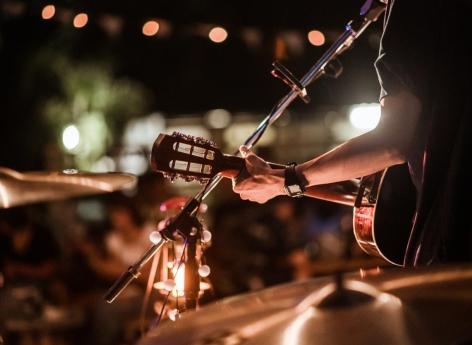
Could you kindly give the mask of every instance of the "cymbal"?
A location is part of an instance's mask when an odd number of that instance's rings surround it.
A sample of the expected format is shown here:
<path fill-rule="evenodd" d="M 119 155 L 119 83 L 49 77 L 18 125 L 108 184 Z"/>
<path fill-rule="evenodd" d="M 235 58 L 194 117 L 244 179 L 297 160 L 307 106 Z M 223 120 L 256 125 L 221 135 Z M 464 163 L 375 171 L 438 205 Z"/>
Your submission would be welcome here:
<path fill-rule="evenodd" d="M 249 345 L 374 344 L 464 344 L 472 342 L 472 328 L 469 320 L 472 309 L 472 265 L 459 265 L 411 270 L 392 268 L 352 273 L 342 276 L 319 278 L 277 286 L 262 291 L 224 299 L 205 306 L 195 312 L 184 312 L 176 322 L 166 320 L 139 341 L 137 345 L 155 345 L 190 344 L 195 345 L 240 344 Z"/>
<path fill-rule="evenodd" d="M 27 172 L 23 173 L 4 167 L 0 167 L 0 208 L 8 208 L 16 206 L 40 202 L 59 200 L 73 197 L 112 192 L 131 187 L 135 184 L 137 180 L 136 176 L 130 174 L 113 172 L 111 173 L 96 173 L 82 172 L 72 169 L 62 171 L 40 172 Z"/>

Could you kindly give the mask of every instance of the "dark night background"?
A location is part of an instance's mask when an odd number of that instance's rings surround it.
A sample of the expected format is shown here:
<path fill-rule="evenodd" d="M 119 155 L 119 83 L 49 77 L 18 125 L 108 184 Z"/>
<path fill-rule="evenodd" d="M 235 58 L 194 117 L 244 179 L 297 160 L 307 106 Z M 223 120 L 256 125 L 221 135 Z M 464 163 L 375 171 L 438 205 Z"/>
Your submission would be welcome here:
<path fill-rule="evenodd" d="M 93 63 L 110 68 L 115 78 L 125 77 L 138 82 L 146 88 L 145 109 L 162 111 L 170 117 L 182 114 L 198 114 L 208 109 L 223 108 L 233 111 L 268 112 L 277 99 L 286 92 L 286 87 L 269 74 L 275 55 L 275 37 L 282 31 L 297 31 L 303 35 L 304 50 L 297 54 L 286 53 L 281 61 L 300 77 L 308 70 L 350 19 L 358 13 L 361 2 L 298 1 L 287 3 L 251 1 L 224 1 L 193 0 L 189 1 L 144 1 L 136 2 L 114 1 L 63 1 L 55 4 L 73 12 L 84 11 L 90 15 L 87 27 L 77 30 L 70 23 L 53 20 L 42 20 L 40 14 L 45 2 L 31 0 L 20 15 L 2 14 L 0 38 L 1 98 L 1 136 L 0 163 L 15 169 L 43 169 L 41 150 L 47 141 L 53 141 L 39 109 L 44 100 L 59 93 L 57 74 L 51 73 L 52 60 L 38 58 L 40 54 L 62 55 L 74 63 Z M 373 64 L 377 49 L 375 45 L 381 25 L 377 22 L 341 59 L 345 72 L 336 80 L 324 78 L 310 87 L 312 102 L 307 107 L 297 100 L 291 108 L 308 113 L 324 105 L 332 106 L 377 101 L 378 87 Z M 200 23 L 223 25 L 229 33 L 229 38 L 221 44 L 215 44 L 191 31 Z M 166 37 L 146 37 L 141 34 L 142 23 L 149 18 L 162 18 L 172 24 L 172 32 Z M 114 37 L 107 35 L 97 21 L 102 15 L 118 16 L 122 21 L 121 32 Z M 254 48 L 247 47 L 239 33 L 246 28 L 257 29 L 261 35 L 260 45 Z M 325 32 L 328 42 L 322 47 L 311 46 L 306 39 L 306 32 L 314 28 Z"/>

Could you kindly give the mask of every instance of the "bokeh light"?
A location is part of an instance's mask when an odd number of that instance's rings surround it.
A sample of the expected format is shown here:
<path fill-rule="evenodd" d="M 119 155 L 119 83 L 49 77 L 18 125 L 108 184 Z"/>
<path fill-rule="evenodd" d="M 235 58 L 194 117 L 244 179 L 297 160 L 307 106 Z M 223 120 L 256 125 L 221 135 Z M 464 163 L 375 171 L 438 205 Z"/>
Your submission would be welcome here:
<path fill-rule="evenodd" d="M 308 39 L 311 44 L 315 46 L 322 46 L 325 42 L 325 37 L 323 33 L 321 31 L 317 30 L 313 30 L 308 33 Z"/>
<path fill-rule="evenodd" d="M 221 43 L 225 41 L 227 39 L 228 35 L 227 31 L 224 28 L 220 27 L 215 27 L 210 30 L 209 35 L 210 40 L 214 42 L 215 43 Z"/>
<path fill-rule="evenodd" d="M 42 11 L 42 17 L 44 20 L 48 20 L 54 17 L 55 13 L 55 6 L 50 4 L 45 6 Z"/>
<path fill-rule="evenodd" d="M 157 34 L 159 30 L 159 24 L 157 21 L 151 20 L 145 23 L 142 28 L 142 33 L 146 36 L 153 36 Z"/>
<path fill-rule="evenodd" d="M 219 129 L 227 127 L 230 124 L 231 120 L 231 115 L 227 110 L 223 109 L 215 109 L 210 111 L 205 115 L 205 119 L 207 123 L 210 128 L 215 128 Z"/>
<path fill-rule="evenodd" d="M 375 128 L 380 120 L 381 112 L 380 104 L 376 103 L 371 104 L 362 104 L 354 106 L 350 109 L 349 119 L 351 123 L 355 128 L 363 130 L 371 130 Z"/>
<path fill-rule="evenodd" d="M 69 125 L 63 130 L 62 137 L 62 141 L 65 148 L 70 151 L 74 150 L 79 145 L 80 141 L 80 133 L 78 129 L 75 125 Z"/>
<path fill-rule="evenodd" d="M 88 22 L 88 15 L 85 13 L 80 13 L 76 15 L 73 20 L 73 26 L 76 28 L 82 28 L 86 26 Z"/>

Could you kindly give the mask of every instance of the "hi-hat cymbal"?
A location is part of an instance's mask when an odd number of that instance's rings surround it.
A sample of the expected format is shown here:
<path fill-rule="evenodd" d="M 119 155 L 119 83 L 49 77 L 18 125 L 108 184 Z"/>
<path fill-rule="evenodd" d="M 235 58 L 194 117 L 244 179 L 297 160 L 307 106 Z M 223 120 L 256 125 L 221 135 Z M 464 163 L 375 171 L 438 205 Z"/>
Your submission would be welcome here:
<path fill-rule="evenodd" d="M 16 206 L 40 202 L 59 200 L 73 197 L 112 192 L 131 187 L 136 183 L 137 179 L 134 175 L 123 173 L 94 173 L 82 172 L 72 169 L 62 171 L 50 172 L 27 172 L 23 173 L 4 167 L 0 167 L 0 208 L 8 208 Z"/>
<path fill-rule="evenodd" d="M 348 274 L 340 279 L 325 277 L 282 285 L 254 293 L 223 299 L 194 312 L 184 312 L 179 320 L 173 322 L 166 320 L 140 340 L 137 345 L 174 345 L 178 344 L 199 345 L 256 345 L 375 344 L 472 344 L 472 330 L 470 318 L 472 311 L 472 265 L 463 265 L 410 270 L 394 268 Z"/>

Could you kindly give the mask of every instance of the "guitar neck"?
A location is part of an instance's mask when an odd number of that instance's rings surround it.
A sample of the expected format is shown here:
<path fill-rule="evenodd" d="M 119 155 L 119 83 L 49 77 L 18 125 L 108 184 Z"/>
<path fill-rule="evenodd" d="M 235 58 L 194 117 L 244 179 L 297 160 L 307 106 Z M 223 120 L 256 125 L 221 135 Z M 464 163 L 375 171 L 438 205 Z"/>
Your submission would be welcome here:
<path fill-rule="evenodd" d="M 356 180 L 349 180 L 340 182 L 307 187 L 304 195 L 310 197 L 349 206 L 354 206 L 355 201 L 359 188 L 359 182 Z M 221 176 L 228 178 L 234 178 L 239 175 L 248 175 L 245 166 L 244 159 L 240 157 L 231 155 L 224 155 L 223 166 L 220 172 Z M 274 163 L 268 163 L 272 169 L 285 169 L 285 165 Z"/>
<path fill-rule="evenodd" d="M 225 154 L 223 161 L 222 166 L 219 173 L 224 177 L 229 178 L 234 178 L 239 175 L 246 173 L 244 159 L 241 157 L 230 155 Z M 268 163 L 272 169 L 285 169 L 285 165 L 274 163 Z"/>

